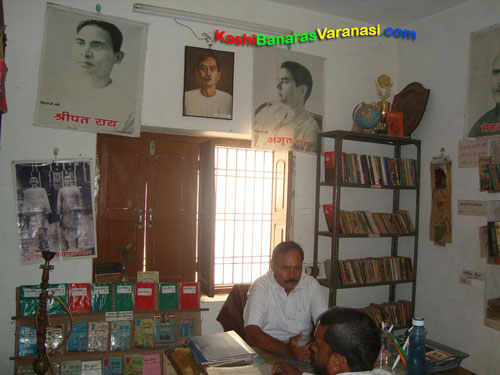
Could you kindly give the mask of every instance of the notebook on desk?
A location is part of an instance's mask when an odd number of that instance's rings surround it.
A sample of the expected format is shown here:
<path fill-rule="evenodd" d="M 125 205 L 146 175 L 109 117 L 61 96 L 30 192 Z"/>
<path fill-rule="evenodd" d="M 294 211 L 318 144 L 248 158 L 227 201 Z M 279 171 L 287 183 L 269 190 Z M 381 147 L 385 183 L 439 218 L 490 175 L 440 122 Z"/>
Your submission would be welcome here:
<path fill-rule="evenodd" d="M 190 349 L 197 364 L 204 366 L 230 366 L 243 365 L 252 363 L 257 356 L 257 354 L 234 330 L 202 336 L 196 336 L 187 339 L 186 346 Z"/>

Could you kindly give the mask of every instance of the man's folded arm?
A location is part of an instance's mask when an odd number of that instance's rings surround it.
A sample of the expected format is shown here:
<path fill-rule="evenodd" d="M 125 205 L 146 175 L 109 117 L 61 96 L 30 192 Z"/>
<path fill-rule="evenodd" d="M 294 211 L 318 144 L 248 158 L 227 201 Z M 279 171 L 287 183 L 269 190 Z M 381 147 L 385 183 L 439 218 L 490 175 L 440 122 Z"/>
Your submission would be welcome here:
<path fill-rule="evenodd" d="M 245 340 L 249 345 L 258 347 L 271 352 L 292 357 L 294 357 L 293 351 L 288 343 L 285 343 L 276 339 L 262 331 L 261 328 L 256 325 L 249 325 L 245 327 Z"/>

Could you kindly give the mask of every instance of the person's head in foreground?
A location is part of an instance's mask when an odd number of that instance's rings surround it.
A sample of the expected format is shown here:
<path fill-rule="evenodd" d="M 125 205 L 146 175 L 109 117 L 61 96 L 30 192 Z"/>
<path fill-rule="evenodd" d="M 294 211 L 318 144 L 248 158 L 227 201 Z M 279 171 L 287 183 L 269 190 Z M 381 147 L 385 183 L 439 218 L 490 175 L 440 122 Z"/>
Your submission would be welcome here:
<path fill-rule="evenodd" d="M 367 371 L 372 369 L 379 354 L 381 342 L 380 331 L 372 319 L 363 312 L 353 309 L 345 308 L 341 309 L 330 309 L 319 318 L 312 347 L 312 362 L 317 375 L 331 375 L 340 374 L 344 372 Z"/>
<path fill-rule="evenodd" d="M 352 372 L 368 371 L 372 370 L 379 354 L 381 342 L 380 331 L 372 319 L 367 315 L 359 310 L 348 308 L 334 308 L 327 311 L 320 316 L 314 336 L 314 341 L 311 348 L 312 352 L 311 360 L 316 375 L 334 375 Z M 273 367 L 273 375 L 301 374 L 301 371 L 288 363 L 279 363 Z"/>

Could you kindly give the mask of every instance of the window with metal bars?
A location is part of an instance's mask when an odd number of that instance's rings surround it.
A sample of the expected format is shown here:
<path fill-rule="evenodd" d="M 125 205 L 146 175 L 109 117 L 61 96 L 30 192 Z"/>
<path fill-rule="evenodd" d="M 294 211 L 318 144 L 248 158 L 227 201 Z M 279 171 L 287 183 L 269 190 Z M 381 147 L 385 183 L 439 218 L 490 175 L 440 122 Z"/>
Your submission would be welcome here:
<path fill-rule="evenodd" d="M 273 152 L 230 147 L 216 146 L 215 151 L 215 182 L 216 190 L 214 267 L 215 266 L 214 283 L 217 288 L 229 287 L 237 283 L 252 282 L 267 271 L 269 267 L 271 243 L 273 173 Z"/>

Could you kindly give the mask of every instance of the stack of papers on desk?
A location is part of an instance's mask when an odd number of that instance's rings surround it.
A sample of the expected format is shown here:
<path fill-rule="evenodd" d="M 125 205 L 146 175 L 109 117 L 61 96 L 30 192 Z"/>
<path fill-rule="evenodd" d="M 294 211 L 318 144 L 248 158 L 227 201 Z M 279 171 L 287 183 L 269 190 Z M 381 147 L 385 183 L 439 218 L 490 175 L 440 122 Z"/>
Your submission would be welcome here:
<path fill-rule="evenodd" d="M 251 364 L 258 355 L 235 331 L 224 332 L 188 338 L 185 345 L 190 349 L 197 364 L 203 366 L 234 366 Z"/>

